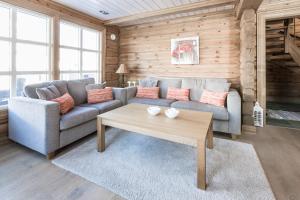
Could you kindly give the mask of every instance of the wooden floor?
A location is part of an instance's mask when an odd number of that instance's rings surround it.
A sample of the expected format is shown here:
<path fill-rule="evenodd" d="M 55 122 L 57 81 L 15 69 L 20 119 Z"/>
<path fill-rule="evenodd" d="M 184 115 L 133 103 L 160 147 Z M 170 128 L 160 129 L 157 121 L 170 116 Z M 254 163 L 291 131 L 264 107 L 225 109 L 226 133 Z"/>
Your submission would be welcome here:
<path fill-rule="evenodd" d="M 39 199 L 71 199 L 69 200 L 83 199 L 120 200 L 122 198 L 94 184 L 89 182 L 82 178 L 53 165 L 41 155 L 17 144 L 13 143 L 0 146 L 0 200 L 28 199 L 32 200 Z M 268 127 L 260 130 L 257 135 L 245 135 L 238 140 L 253 144 L 257 152 L 275 195 L 278 200 L 296 200 L 300 199 L 300 131 L 286 129 L 280 128 Z M 69 147 L 65 151 L 83 142 L 85 139 L 78 143 Z"/>

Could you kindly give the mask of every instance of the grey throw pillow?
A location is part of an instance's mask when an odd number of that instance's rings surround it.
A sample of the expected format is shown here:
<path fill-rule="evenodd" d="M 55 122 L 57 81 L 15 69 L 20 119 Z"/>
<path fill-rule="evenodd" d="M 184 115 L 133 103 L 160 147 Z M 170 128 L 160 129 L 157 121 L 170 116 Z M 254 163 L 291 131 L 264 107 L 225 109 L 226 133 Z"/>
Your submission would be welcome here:
<path fill-rule="evenodd" d="M 105 87 L 105 83 L 100 83 L 102 84 L 90 84 L 86 85 L 86 90 L 89 91 L 87 90 L 100 89 L 104 89 Z"/>
<path fill-rule="evenodd" d="M 39 99 L 46 100 L 50 100 L 60 97 L 61 95 L 59 91 L 54 85 L 50 85 L 50 86 L 42 88 L 36 88 L 36 92 L 39 98 Z"/>
<path fill-rule="evenodd" d="M 158 80 L 157 79 L 147 78 L 145 79 L 139 80 L 139 86 L 142 87 L 157 87 L 158 83 Z"/>

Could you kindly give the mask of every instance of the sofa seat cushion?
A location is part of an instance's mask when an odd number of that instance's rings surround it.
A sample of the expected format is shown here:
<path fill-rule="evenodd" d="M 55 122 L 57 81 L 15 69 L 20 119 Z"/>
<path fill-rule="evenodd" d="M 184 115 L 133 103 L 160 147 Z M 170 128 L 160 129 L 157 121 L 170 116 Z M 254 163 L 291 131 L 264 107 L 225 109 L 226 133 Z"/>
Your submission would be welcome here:
<path fill-rule="evenodd" d="M 175 103 L 175 100 L 163 99 L 155 99 L 139 98 L 131 98 L 133 99 L 129 99 L 128 102 L 129 104 L 132 103 L 146 104 L 151 105 L 161 106 L 170 107 L 170 106 L 174 101 Z"/>
<path fill-rule="evenodd" d="M 60 123 L 60 130 L 65 130 L 82 124 L 91 120 L 96 119 L 96 116 L 99 114 L 97 109 L 89 107 L 81 107 L 75 106 L 71 111 L 66 114 L 61 116 Z"/>
<path fill-rule="evenodd" d="M 82 107 L 86 107 L 93 108 L 97 109 L 99 113 L 103 113 L 114 109 L 122 106 L 122 102 L 119 100 L 109 100 L 111 101 L 101 102 L 103 103 L 89 104 L 85 104 L 79 105 Z"/>
<path fill-rule="evenodd" d="M 178 101 L 171 104 L 171 107 L 181 109 L 186 109 L 199 111 L 208 112 L 212 112 L 213 114 L 213 119 L 220 120 L 229 120 L 229 115 L 226 107 L 220 107 L 212 105 L 202 103 L 195 101 Z"/>

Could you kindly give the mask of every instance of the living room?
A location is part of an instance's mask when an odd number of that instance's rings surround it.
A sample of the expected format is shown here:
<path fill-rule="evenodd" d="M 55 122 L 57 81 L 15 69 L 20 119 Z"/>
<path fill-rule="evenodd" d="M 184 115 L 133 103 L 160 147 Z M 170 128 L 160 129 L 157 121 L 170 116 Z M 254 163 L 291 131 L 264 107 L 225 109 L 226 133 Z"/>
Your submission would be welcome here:
<path fill-rule="evenodd" d="M 265 199 L 300 200 L 299 148 L 300 134 L 299 84 L 297 80 L 300 56 L 300 0 L 151 0 L 147 1 L 131 0 L 0 0 L 0 199 L 101 199 L 114 200 L 129 199 Z"/>

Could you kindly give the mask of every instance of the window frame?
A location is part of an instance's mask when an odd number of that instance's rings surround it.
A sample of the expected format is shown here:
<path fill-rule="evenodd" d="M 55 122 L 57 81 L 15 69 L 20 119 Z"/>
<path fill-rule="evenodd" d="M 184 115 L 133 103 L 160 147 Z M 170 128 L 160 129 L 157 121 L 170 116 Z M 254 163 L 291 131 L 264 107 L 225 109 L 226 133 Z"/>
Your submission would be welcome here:
<path fill-rule="evenodd" d="M 11 52 L 10 55 L 10 67 L 8 71 L 0 71 L 0 75 L 6 76 L 10 76 L 10 84 L 9 82 L 10 90 L 10 98 L 16 96 L 17 96 L 17 76 L 22 75 L 46 75 L 47 80 L 51 80 L 52 59 L 53 55 L 53 38 L 52 40 L 53 32 L 53 28 L 52 17 L 38 12 L 26 9 L 3 3 L 0 3 L 0 6 L 5 8 L 10 9 L 10 18 L 9 22 L 10 28 L 10 35 L 7 37 L 0 36 L 0 41 L 5 41 L 10 43 L 10 48 Z M 16 53 L 17 44 L 24 44 L 37 45 L 47 47 L 48 55 L 48 66 L 47 70 L 39 71 L 20 71 L 22 70 L 17 71 L 17 65 L 16 67 L 17 60 Z M 21 12 L 30 15 L 47 19 L 47 42 L 40 42 L 28 40 L 20 39 L 17 38 L 17 12 Z"/>
<path fill-rule="evenodd" d="M 79 28 L 79 47 L 74 47 L 63 45 L 60 44 L 60 40 L 58 41 L 59 45 L 59 56 L 60 54 L 60 49 L 62 48 L 64 49 L 75 50 L 79 51 L 79 70 L 75 71 L 65 70 L 61 70 L 60 67 L 60 61 L 59 64 L 59 71 L 60 77 L 64 74 L 79 74 L 79 78 L 83 78 L 83 74 L 90 73 L 96 74 L 96 82 L 102 82 L 102 77 L 103 77 L 102 73 L 103 62 L 102 64 L 103 54 L 103 32 L 99 30 L 91 28 L 91 27 L 81 25 L 67 20 L 61 19 L 59 22 L 59 28 L 62 23 L 65 24 Z M 98 50 L 95 50 L 83 48 L 83 30 L 89 30 L 87 31 L 97 32 L 98 36 Z M 98 59 L 97 70 L 83 70 L 83 52 L 90 52 L 97 53 L 98 55 Z M 59 34 L 60 36 L 60 32 L 59 30 Z M 61 59 L 60 57 L 59 60 Z"/>

